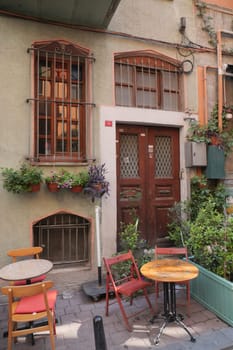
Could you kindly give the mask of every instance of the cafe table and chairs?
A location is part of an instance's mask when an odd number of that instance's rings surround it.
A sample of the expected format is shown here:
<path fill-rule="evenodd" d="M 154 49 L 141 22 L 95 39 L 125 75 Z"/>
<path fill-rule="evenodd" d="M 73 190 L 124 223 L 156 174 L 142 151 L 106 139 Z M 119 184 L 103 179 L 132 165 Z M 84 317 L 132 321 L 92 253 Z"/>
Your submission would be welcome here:
<path fill-rule="evenodd" d="M 54 284 L 52 281 L 44 281 L 38 283 L 15 286 L 10 285 L 1 288 L 2 293 L 8 297 L 8 350 L 12 350 L 12 343 L 17 337 L 29 335 L 33 337 L 33 333 L 48 331 L 50 336 L 51 349 L 55 350 L 55 344 L 54 335 L 56 334 L 55 321 L 55 308 L 57 293 L 56 289 L 51 289 Z M 20 328 L 17 326 L 25 323 L 30 326 Z M 40 324 L 36 323 L 42 319 L 44 321 Z"/>
<path fill-rule="evenodd" d="M 177 314 L 176 307 L 176 291 L 175 287 L 176 283 L 183 281 L 189 281 L 197 277 L 199 272 L 198 268 L 191 263 L 187 261 L 180 259 L 166 259 L 160 259 L 154 260 L 143 265 L 140 270 L 143 275 L 149 279 L 163 283 L 164 308 L 162 316 L 164 320 L 162 325 L 159 330 L 158 334 L 153 341 L 154 344 L 158 344 L 161 336 L 164 330 L 169 323 L 174 322 L 181 327 L 187 332 L 190 337 L 190 342 L 195 342 L 196 340 L 183 322 L 183 317 L 181 314 Z M 155 323 L 154 322 L 158 316 L 156 315 L 151 319 L 151 323 Z"/>
<path fill-rule="evenodd" d="M 26 259 L 11 263 L 5 266 L 0 269 L 0 277 L 2 280 L 9 281 L 11 285 L 12 282 L 16 282 L 25 280 L 27 285 L 32 284 L 32 280 L 38 277 L 48 273 L 53 267 L 53 263 L 51 261 L 44 259 Z M 8 337 L 8 332 L 4 332 L 4 337 Z M 32 340 L 32 346 L 34 343 L 34 338 L 32 334 L 31 342 Z"/>
<path fill-rule="evenodd" d="M 40 246 L 29 246 L 31 247 L 27 247 L 14 249 L 7 251 L 7 255 L 12 259 L 12 263 L 20 260 L 32 259 L 32 258 L 36 259 L 40 259 L 40 255 L 43 251 L 43 248 Z M 43 281 L 46 277 L 46 276 L 47 275 L 43 274 L 42 275 L 32 278 L 30 283 L 34 283 Z M 12 284 L 17 285 L 22 285 L 27 284 L 28 281 L 24 280 L 19 280 L 12 282 Z"/>

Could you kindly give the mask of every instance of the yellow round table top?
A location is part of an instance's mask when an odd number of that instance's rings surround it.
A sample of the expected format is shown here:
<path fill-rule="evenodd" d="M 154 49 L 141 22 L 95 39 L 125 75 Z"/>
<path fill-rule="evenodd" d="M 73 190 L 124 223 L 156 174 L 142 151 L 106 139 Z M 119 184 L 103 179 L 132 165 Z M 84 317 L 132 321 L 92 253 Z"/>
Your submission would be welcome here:
<path fill-rule="evenodd" d="M 178 282 L 187 281 L 195 278 L 198 276 L 199 272 L 198 268 L 189 262 L 184 260 L 176 259 L 157 259 L 159 260 L 154 260 L 143 265 L 140 270 L 143 275 L 148 278 L 154 280 L 164 282 Z"/>

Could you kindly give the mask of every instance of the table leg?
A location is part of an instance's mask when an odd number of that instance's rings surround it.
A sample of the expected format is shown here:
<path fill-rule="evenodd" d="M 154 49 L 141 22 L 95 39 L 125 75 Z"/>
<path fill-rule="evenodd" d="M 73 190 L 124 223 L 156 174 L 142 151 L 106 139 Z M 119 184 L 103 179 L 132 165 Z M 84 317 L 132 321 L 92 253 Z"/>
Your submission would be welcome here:
<path fill-rule="evenodd" d="M 176 296 L 175 283 L 173 282 L 164 282 L 163 284 L 164 296 L 164 311 L 163 315 L 164 317 L 164 321 L 161 327 L 160 328 L 159 332 L 155 339 L 153 343 L 156 345 L 158 344 L 160 340 L 160 336 L 161 336 L 168 323 L 173 322 L 175 322 L 180 326 L 189 334 L 191 343 L 196 341 L 196 340 L 182 321 L 183 317 L 184 316 L 180 315 L 177 316 L 176 311 Z M 152 324 L 155 318 L 155 317 L 151 320 Z"/>

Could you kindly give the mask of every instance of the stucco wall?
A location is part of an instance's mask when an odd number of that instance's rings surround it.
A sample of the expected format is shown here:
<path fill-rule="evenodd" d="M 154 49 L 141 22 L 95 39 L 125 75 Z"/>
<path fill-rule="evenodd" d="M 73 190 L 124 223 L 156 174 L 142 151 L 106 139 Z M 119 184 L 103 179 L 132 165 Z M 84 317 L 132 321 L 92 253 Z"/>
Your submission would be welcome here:
<path fill-rule="evenodd" d="M 26 103 L 26 99 L 32 97 L 32 57 L 27 51 L 35 41 L 58 39 L 67 40 L 91 50 L 96 60 L 93 66 L 93 76 L 92 80 L 93 102 L 97 105 L 93 110 L 91 129 L 92 139 L 90 143 L 92 146 L 91 155 L 99 161 L 106 164 L 108 169 L 107 177 L 110 182 L 110 197 L 102 200 L 101 230 L 103 246 L 103 255 L 111 255 L 116 250 L 116 165 L 115 142 L 115 126 L 116 122 L 146 123 L 153 125 L 166 125 L 180 127 L 180 148 L 182 177 L 181 182 L 181 198 L 185 199 L 188 193 L 187 179 L 190 175 L 190 170 L 185 168 L 184 159 L 184 143 L 188 122 L 184 120 L 186 113 L 170 112 L 114 107 L 114 79 L 113 72 L 114 53 L 120 52 L 142 50 L 154 50 L 168 56 L 181 61 L 185 60 L 171 43 L 181 43 L 181 35 L 179 31 L 180 17 L 186 17 L 186 34 L 191 41 L 204 45 L 208 45 L 208 39 L 206 33 L 202 33 L 199 20 L 196 16 L 192 1 L 182 0 L 167 1 L 161 0 L 147 0 L 146 5 L 144 1 L 138 0 L 122 0 L 112 20 L 107 32 L 88 31 L 57 26 L 1 16 L 0 21 L 0 48 L 1 85 L 0 104 L 1 108 L 0 131 L 0 167 L 15 167 L 26 157 L 32 153 L 33 110 L 31 103 Z M 32 238 L 32 223 L 39 219 L 62 210 L 86 217 L 92 222 L 91 240 L 92 260 L 88 271 L 84 272 L 85 279 L 96 273 L 95 227 L 94 223 L 95 205 L 84 195 L 77 195 L 65 192 L 54 194 L 48 193 L 44 185 L 38 194 L 13 195 L 3 189 L 0 182 L 0 220 L 1 224 L 0 233 L 1 240 L 0 259 L 0 265 L 7 263 L 6 251 L 11 248 L 30 245 Z M 192 73 L 184 75 L 184 110 L 189 111 L 192 117 L 197 118 L 198 102 L 197 66 L 207 64 L 216 65 L 216 52 L 195 52 Z M 71 283 L 75 282 L 75 271 L 69 271 Z M 105 120 L 112 120 L 112 127 L 105 127 Z M 116 34 L 111 31 L 122 32 L 131 36 Z M 44 171 L 49 172 L 52 168 L 47 166 Z M 61 276 L 63 272 L 57 270 L 57 275 Z M 66 274 L 66 280 L 70 278 Z"/>

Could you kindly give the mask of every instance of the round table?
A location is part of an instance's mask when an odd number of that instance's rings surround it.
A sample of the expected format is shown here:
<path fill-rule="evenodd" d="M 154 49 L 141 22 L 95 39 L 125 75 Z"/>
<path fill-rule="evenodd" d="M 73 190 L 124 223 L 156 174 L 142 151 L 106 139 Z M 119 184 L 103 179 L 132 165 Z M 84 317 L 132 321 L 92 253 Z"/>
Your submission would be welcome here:
<path fill-rule="evenodd" d="M 0 269 L 0 278 L 4 280 L 13 281 L 25 280 L 29 281 L 33 278 L 40 276 L 47 273 L 52 269 L 53 265 L 51 261 L 43 259 L 27 259 L 23 260 L 8 264 Z"/>
<path fill-rule="evenodd" d="M 164 298 L 164 322 L 160 329 L 159 333 L 153 343 L 158 344 L 161 335 L 168 323 L 174 321 L 183 328 L 189 334 L 191 342 L 195 342 L 195 339 L 182 321 L 183 317 L 176 314 L 176 298 L 175 283 L 178 282 L 187 281 L 195 278 L 198 276 L 199 272 L 198 268 L 192 264 L 187 261 L 179 259 L 159 259 L 147 263 L 142 266 L 140 270 L 143 275 L 148 278 L 154 280 L 158 281 L 163 282 Z M 153 322 L 157 315 L 150 321 Z"/>

